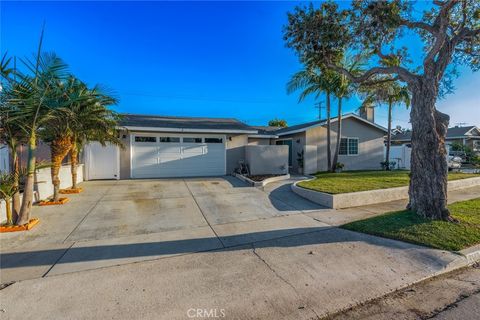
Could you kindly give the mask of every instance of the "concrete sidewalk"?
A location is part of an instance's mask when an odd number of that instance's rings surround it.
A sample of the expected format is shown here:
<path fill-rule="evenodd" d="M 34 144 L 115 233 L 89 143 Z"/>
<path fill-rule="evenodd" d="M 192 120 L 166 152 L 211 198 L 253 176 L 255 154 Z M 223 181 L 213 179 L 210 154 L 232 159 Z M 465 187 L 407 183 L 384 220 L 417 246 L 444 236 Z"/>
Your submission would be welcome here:
<path fill-rule="evenodd" d="M 31 317 L 37 319 L 65 318 L 80 319 L 112 318 L 119 319 L 187 319 L 191 309 L 216 310 L 225 314 L 227 319 L 310 319 L 325 315 L 380 296 L 433 275 L 453 269 L 465 263 L 465 259 L 453 253 L 431 249 L 334 228 L 327 228 L 313 232 L 287 236 L 279 239 L 256 242 L 252 245 L 240 246 L 193 254 L 183 255 L 152 261 L 64 274 L 17 282 L 0 291 L 0 308 L 5 310 L 1 317 L 7 319 L 23 319 Z"/>

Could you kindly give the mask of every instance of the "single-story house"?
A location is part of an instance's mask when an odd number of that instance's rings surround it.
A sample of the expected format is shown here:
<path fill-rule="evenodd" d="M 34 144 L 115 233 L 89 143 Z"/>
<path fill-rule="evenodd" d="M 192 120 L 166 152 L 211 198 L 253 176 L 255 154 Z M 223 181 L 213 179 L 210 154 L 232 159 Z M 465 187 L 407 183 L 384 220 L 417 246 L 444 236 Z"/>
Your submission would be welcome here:
<path fill-rule="evenodd" d="M 448 146 L 454 143 L 458 143 L 466 146 L 470 148 L 475 152 L 480 153 L 480 128 L 476 126 L 457 126 L 448 128 L 446 137 L 445 141 Z M 392 136 L 392 145 L 410 145 L 411 141 L 412 131 L 410 130 L 397 133 Z"/>
<path fill-rule="evenodd" d="M 303 150 L 304 173 L 311 173 L 326 170 L 326 121 L 322 120 L 310 122 L 285 128 L 267 127 L 253 127 L 235 119 L 180 117 L 126 114 L 119 126 L 119 132 L 124 148 L 113 146 L 103 147 L 98 144 L 89 144 L 84 153 L 86 179 L 115 179 L 205 176 L 219 176 L 233 173 L 241 161 L 252 157 L 251 146 L 289 146 L 278 149 L 288 150 L 283 167 L 289 167 L 291 173 L 299 173 L 302 166 L 300 159 Z M 345 164 L 346 170 L 378 169 L 383 158 L 383 138 L 386 132 L 384 128 L 355 114 L 346 114 L 342 121 L 342 136 L 339 161 Z M 332 154 L 335 148 L 337 118 L 332 118 Z"/>

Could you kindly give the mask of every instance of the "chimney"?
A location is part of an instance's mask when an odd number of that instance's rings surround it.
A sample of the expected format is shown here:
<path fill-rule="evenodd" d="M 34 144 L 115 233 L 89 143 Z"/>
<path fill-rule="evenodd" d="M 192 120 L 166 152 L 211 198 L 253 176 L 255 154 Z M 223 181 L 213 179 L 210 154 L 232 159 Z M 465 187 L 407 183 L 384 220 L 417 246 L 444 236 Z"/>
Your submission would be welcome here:
<path fill-rule="evenodd" d="M 359 111 L 360 118 L 361 117 L 371 122 L 374 122 L 374 107 L 371 105 L 362 105 Z"/>

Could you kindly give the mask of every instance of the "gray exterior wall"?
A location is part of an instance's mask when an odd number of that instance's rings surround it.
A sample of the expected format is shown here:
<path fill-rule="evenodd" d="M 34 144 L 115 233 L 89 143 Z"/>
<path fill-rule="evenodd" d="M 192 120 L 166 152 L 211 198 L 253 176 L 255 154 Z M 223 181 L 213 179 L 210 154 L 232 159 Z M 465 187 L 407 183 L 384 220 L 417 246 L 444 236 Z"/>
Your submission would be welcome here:
<path fill-rule="evenodd" d="M 130 179 L 131 175 L 130 168 L 130 136 L 131 132 L 123 131 L 121 132 L 120 133 L 120 137 L 123 144 L 123 148 L 120 148 L 120 179 Z"/>
<path fill-rule="evenodd" d="M 230 174 L 234 172 L 234 171 L 238 166 L 239 160 L 245 160 L 245 147 L 248 143 L 248 134 L 242 135 L 228 135 L 226 141 L 226 174 Z"/>
<path fill-rule="evenodd" d="M 358 155 L 339 155 L 339 161 L 345 165 L 344 170 L 360 170 L 379 169 L 384 156 L 384 132 L 381 130 L 366 124 L 354 118 L 349 118 L 342 121 L 342 137 L 359 138 Z M 306 144 L 311 145 L 317 145 L 317 167 L 318 171 L 327 171 L 327 129 L 324 127 L 317 127 L 306 131 Z M 332 124 L 331 144 L 332 158 L 336 147 L 337 129 L 336 122 Z"/>
<path fill-rule="evenodd" d="M 248 145 L 270 145 L 270 138 L 253 138 L 249 137 L 248 140 Z"/>
<path fill-rule="evenodd" d="M 245 149 L 246 162 L 248 163 L 251 175 L 274 174 L 288 174 L 288 145 L 247 145 Z"/>

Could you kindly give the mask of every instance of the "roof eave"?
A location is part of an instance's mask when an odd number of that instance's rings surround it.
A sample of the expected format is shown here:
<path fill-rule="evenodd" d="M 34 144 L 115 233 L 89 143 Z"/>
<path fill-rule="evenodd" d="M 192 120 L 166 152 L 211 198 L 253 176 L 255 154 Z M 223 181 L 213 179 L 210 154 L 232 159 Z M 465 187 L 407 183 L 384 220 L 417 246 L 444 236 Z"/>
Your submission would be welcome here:
<path fill-rule="evenodd" d="M 271 135 L 255 134 L 251 135 L 253 134 L 247 136 L 250 138 L 266 138 L 264 139 L 271 138 L 277 138 L 280 136 L 276 135 Z"/>
<path fill-rule="evenodd" d="M 161 132 L 165 132 L 188 133 L 229 133 L 250 134 L 255 134 L 259 132 L 257 130 L 237 129 L 210 129 L 182 128 L 160 127 L 155 127 L 133 126 L 120 126 L 119 129 L 125 129 L 131 131 L 138 131 Z"/>

